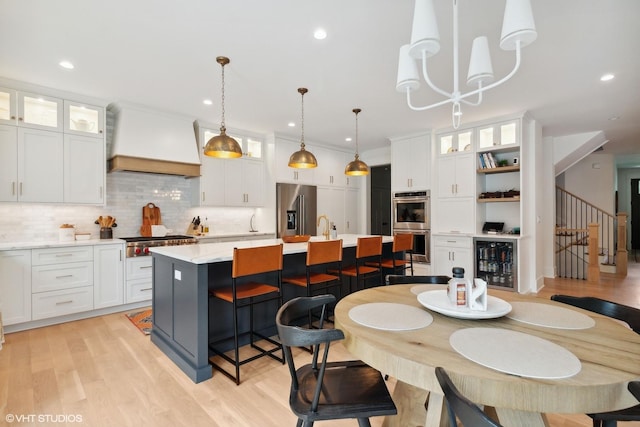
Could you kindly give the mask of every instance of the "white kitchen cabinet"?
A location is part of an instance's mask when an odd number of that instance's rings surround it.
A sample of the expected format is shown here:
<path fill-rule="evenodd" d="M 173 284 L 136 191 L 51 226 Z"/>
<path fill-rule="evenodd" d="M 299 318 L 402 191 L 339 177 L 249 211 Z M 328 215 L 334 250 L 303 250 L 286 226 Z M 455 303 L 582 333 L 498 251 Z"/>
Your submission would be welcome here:
<path fill-rule="evenodd" d="M 440 134 L 436 136 L 437 144 L 437 155 L 443 155 L 454 154 L 459 152 L 472 151 L 474 150 L 473 143 L 474 129 L 466 129 L 455 132 Z"/>
<path fill-rule="evenodd" d="M 300 150 L 300 142 L 291 141 L 280 137 L 275 138 L 275 167 L 276 181 L 284 183 L 305 184 L 315 184 L 314 175 L 317 168 L 307 169 L 296 169 L 288 166 L 290 156 L 295 152 Z M 314 149 L 306 144 L 305 148 L 315 155 Z"/>
<path fill-rule="evenodd" d="M 329 186 L 345 186 L 346 182 L 344 171 L 347 163 L 344 163 L 344 153 L 339 151 L 322 148 L 314 148 L 313 154 L 315 155 L 318 162 L 318 166 L 314 172 L 314 181 L 316 185 Z"/>
<path fill-rule="evenodd" d="M 391 181 L 392 191 L 422 191 L 430 189 L 430 181 L 429 177 L 431 164 L 430 159 L 430 134 L 424 134 L 401 139 L 395 139 L 391 140 L 391 160 L 392 164 L 391 173 Z"/>
<path fill-rule="evenodd" d="M 263 163 L 244 159 L 237 161 L 231 160 L 225 160 L 225 180 L 224 184 L 225 198 L 225 206 L 233 206 L 258 207 L 264 205 L 265 184 Z"/>
<path fill-rule="evenodd" d="M 480 151 L 512 147 L 517 147 L 520 143 L 520 137 L 519 120 L 508 120 L 510 121 L 500 122 L 484 126 L 477 127 L 477 139 L 478 143 L 477 150 Z"/>
<path fill-rule="evenodd" d="M 474 153 L 466 153 L 438 157 L 437 164 L 438 198 L 456 197 L 475 197 L 476 190 L 475 183 L 475 178 L 476 166 Z"/>
<path fill-rule="evenodd" d="M 102 139 L 105 132 L 105 113 L 104 108 L 84 103 L 68 100 L 64 100 L 64 133 L 67 133 L 80 135 L 97 137 Z"/>
<path fill-rule="evenodd" d="M 2 315 L 4 326 L 30 321 L 31 319 L 31 250 L 15 250 L 13 251 L 0 251 L 0 311 Z"/>
<path fill-rule="evenodd" d="M 104 204 L 105 198 L 105 183 L 106 177 L 105 164 L 105 147 L 103 138 L 95 138 L 71 134 L 64 134 L 64 203 Z"/>
<path fill-rule="evenodd" d="M 64 161 L 63 144 L 63 133 L 45 131 L 37 129 L 18 128 L 18 159 L 17 200 L 25 202 L 63 202 L 63 165 Z"/>
<path fill-rule="evenodd" d="M 345 217 L 345 189 L 340 187 L 320 186 L 317 189 L 317 216 L 326 215 L 331 223 L 335 225 L 339 234 L 345 233 L 344 229 Z M 322 236 L 328 223 L 323 219 L 317 226 L 317 235 Z"/>
<path fill-rule="evenodd" d="M 0 87 L 0 124 L 10 124 L 15 125 L 17 118 L 17 92 L 14 90 Z"/>
<path fill-rule="evenodd" d="M 345 220 L 343 229 L 339 229 L 337 233 L 352 234 L 358 234 L 358 216 L 359 212 L 358 207 L 359 205 L 358 200 L 361 192 L 357 189 L 351 188 L 347 188 L 345 191 Z"/>
<path fill-rule="evenodd" d="M 59 98 L 37 94 L 17 91 L 17 108 L 18 112 L 17 119 L 17 125 L 32 128 L 53 131 L 62 131 L 63 127 L 63 100 Z"/>
<path fill-rule="evenodd" d="M 223 159 L 208 157 L 201 154 L 201 177 L 198 179 L 199 183 L 199 191 L 195 192 L 199 195 L 199 200 L 195 201 L 200 206 L 225 206 L 225 160 Z"/>
<path fill-rule="evenodd" d="M 97 245 L 93 247 L 94 255 L 94 274 L 93 307 L 95 309 L 124 304 L 124 244 L 114 244 L 112 245 Z"/>
<path fill-rule="evenodd" d="M 431 270 L 433 275 L 441 275 L 452 276 L 452 267 L 461 267 L 465 269 L 465 278 L 472 278 L 474 274 L 472 253 L 473 241 L 471 237 L 461 236 L 448 236 L 443 235 L 439 236 L 433 236 L 433 250 Z"/>
<path fill-rule="evenodd" d="M 16 201 L 18 198 L 18 152 L 17 129 L 15 126 L 3 125 L 0 124 L 0 202 Z"/>
<path fill-rule="evenodd" d="M 131 257 L 126 259 L 126 282 L 125 303 L 130 303 L 151 300 L 153 287 L 152 280 L 152 256 L 141 256 L 139 257 Z"/>

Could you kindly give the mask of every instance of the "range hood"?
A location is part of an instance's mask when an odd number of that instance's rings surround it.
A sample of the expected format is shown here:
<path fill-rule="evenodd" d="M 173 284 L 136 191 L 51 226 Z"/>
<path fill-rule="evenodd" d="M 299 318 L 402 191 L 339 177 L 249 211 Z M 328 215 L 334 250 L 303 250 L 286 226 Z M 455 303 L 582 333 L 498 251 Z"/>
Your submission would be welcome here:
<path fill-rule="evenodd" d="M 175 114 L 154 110 L 141 106 L 123 103 L 109 104 L 107 109 L 114 122 L 108 164 L 108 172 L 128 171 L 175 175 L 190 177 L 200 177 L 200 157 L 192 119 Z"/>

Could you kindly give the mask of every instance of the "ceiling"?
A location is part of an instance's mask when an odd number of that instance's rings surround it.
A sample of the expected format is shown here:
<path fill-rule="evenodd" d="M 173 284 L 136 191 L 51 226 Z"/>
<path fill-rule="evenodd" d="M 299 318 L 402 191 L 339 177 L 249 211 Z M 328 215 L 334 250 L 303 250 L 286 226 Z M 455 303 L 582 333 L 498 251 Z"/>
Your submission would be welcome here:
<path fill-rule="evenodd" d="M 220 122 L 221 69 L 214 59 L 221 54 L 232 60 L 225 68 L 225 111 L 227 127 L 264 133 L 276 132 L 300 138 L 301 103 L 297 87 L 309 88 L 304 98 L 305 141 L 354 150 L 354 142 L 345 142 L 346 137 L 355 137 L 355 119 L 352 108 L 362 108 L 358 118 L 360 151 L 385 146 L 389 138 L 452 126 L 450 105 L 418 113 L 407 108 L 405 96 L 395 90 L 398 48 L 410 40 L 413 0 L 224 0 L 132 0 L 88 1 L 83 0 L 0 0 L 0 76 L 113 101 L 126 101 L 184 114 L 213 123 Z M 628 166 L 640 163 L 640 29 L 640 0 L 531 0 L 539 38 L 524 49 L 521 68 L 510 81 L 486 93 L 480 107 L 463 106 L 462 124 L 527 111 L 542 125 L 544 137 L 603 130 L 608 141 L 603 150 L 616 155 Z M 504 76 L 514 64 L 513 52 L 502 52 L 498 46 L 505 0 L 460 0 L 460 75 L 465 78 L 472 37 L 488 35 L 496 78 Z M 452 1 L 434 0 L 442 42 L 441 52 L 429 61 L 433 81 L 447 91 L 452 89 Z M 414 103 L 423 105 L 441 99 L 423 83 Z M 316 27 L 325 27 L 329 37 L 319 42 L 311 35 Z M 74 70 L 66 70 L 57 65 L 63 58 L 75 64 Z M 602 73 L 615 73 L 615 79 L 605 83 L 598 81 Z M 204 98 L 213 99 L 213 106 L 203 105 Z M 292 120 L 298 127 L 287 126 Z"/>

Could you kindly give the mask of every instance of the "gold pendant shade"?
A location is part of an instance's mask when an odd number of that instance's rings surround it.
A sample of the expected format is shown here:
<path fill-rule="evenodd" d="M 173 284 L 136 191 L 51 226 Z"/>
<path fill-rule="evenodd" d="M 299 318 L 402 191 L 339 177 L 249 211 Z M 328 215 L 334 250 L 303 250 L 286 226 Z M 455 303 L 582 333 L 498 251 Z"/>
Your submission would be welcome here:
<path fill-rule="evenodd" d="M 221 121 L 220 134 L 211 138 L 204 148 L 204 154 L 209 157 L 226 158 L 238 158 L 243 156 L 242 150 L 238 142 L 234 139 L 226 134 L 225 120 L 224 115 L 225 111 L 224 106 L 224 66 L 230 63 L 229 58 L 220 56 L 215 59 L 221 65 L 222 71 L 222 111 L 222 117 Z"/>
<path fill-rule="evenodd" d="M 301 119 L 301 143 L 300 150 L 293 153 L 290 157 L 288 165 L 290 167 L 298 169 L 305 169 L 314 168 L 318 166 L 317 160 L 313 154 L 305 149 L 304 136 L 304 94 L 308 92 L 308 89 L 304 88 L 299 88 L 298 91 L 301 95 L 302 114 Z"/>
<path fill-rule="evenodd" d="M 364 176 L 369 174 L 369 169 L 368 165 L 359 159 L 358 148 L 358 115 L 361 111 L 361 109 L 357 108 L 352 110 L 355 114 L 356 118 L 356 149 L 355 156 L 354 160 L 347 164 L 345 168 L 345 175 L 352 176 Z"/>

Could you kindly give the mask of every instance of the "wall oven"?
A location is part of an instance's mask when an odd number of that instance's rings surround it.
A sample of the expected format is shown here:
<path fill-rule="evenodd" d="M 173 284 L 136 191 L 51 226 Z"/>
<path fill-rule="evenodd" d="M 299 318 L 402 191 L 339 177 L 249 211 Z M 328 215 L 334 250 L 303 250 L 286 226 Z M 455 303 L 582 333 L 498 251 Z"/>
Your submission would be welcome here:
<path fill-rule="evenodd" d="M 421 191 L 419 192 L 407 192 L 395 193 L 393 199 L 393 226 L 394 230 L 406 229 L 421 230 L 430 230 L 430 191 Z"/>
<path fill-rule="evenodd" d="M 409 234 L 413 235 L 413 260 L 417 262 L 430 263 L 430 230 L 409 230 L 395 229 L 393 234 Z"/>
<path fill-rule="evenodd" d="M 420 262 L 430 263 L 430 192 L 428 191 L 395 193 L 393 199 L 393 234 L 412 234 L 414 239 L 414 260 Z"/>

